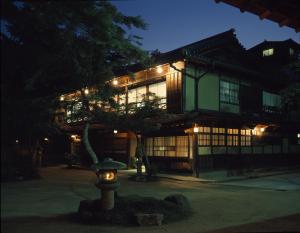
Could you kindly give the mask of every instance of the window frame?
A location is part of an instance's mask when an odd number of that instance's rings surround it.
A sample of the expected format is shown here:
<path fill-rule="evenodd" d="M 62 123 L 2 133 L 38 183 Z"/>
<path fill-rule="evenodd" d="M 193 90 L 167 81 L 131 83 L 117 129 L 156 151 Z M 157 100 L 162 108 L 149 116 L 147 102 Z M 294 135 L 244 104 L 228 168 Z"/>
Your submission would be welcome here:
<path fill-rule="evenodd" d="M 219 84 L 219 102 L 221 103 L 234 105 L 239 106 L 240 104 L 240 87 L 239 83 L 226 80 L 222 79 L 220 79 Z M 228 100 L 222 99 L 222 96 L 225 96 L 221 94 L 223 93 L 222 90 L 222 83 L 228 83 L 229 85 L 228 90 L 229 92 L 228 97 L 229 95 Z M 237 87 L 238 88 L 233 91 L 237 93 L 236 100 L 238 101 L 232 101 L 232 96 L 230 92 L 230 85 L 236 85 Z"/>
<path fill-rule="evenodd" d="M 265 57 L 269 57 L 274 55 L 274 50 L 275 52 L 274 48 L 269 48 L 267 49 L 263 49 L 262 52 L 262 56 Z"/>

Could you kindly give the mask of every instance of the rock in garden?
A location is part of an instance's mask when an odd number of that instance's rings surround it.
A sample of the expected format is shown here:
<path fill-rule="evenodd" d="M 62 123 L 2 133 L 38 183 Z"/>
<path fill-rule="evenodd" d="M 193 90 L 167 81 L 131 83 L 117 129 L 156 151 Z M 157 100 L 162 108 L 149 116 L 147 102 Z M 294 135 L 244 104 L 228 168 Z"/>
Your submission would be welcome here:
<path fill-rule="evenodd" d="M 164 200 L 175 204 L 183 210 L 189 210 L 191 209 L 190 204 L 188 200 L 184 195 L 180 194 L 173 194 L 168 196 L 164 199 Z"/>
<path fill-rule="evenodd" d="M 136 215 L 135 213 L 136 220 L 138 224 L 138 225 L 143 226 L 160 225 L 162 224 L 163 218 L 164 217 L 163 214 L 155 213 L 151 214 L 137 213 Z"/>

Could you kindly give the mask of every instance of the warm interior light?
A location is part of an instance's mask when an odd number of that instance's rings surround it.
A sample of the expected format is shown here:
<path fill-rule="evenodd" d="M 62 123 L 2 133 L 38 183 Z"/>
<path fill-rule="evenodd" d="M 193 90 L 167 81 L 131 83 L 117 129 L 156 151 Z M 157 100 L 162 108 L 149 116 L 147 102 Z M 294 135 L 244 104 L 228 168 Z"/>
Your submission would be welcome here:
<path fill-rule="evenodd" d="M 197 125 L 195 125 L 193 129 L 193 130 L 194 133 L 198 133 L 199 131 L 199 129 Z"/>
<path fill-rule="evenodd" d="M 300 133 L 299 134 L 298 132 L 297 137 L 300 138 Z"/>
<path fill-rule="evenodd" d="M 260 131 L 263 132 L 265 131 L 265 128 L 260 128 Z"/>
<path fill-rule="evenodd" d="M 160 73 L 159 74 L 163 72 L 163 70 L 161 66 L 157 66 L 156 71 L 158 72 L 156 73 Z"/>
<path fill-rule="evenodd" d="M 119 132 L 116 130 L 114 130 L 113 133 L 116 134 Z"/>
<path fill-rule="evenodd" d="M 89 90 L 86 88 L 84 91 L 84 92 L 86 95 L 89 94 Z"/>
<path fill-rule="evenodd" d="M 103 176 L 103 179 L 107 181 L 111 181 L 115 179 L 115 175 L 114 172 L 110 171 L 109 172 L 105 172 Z"/>
<path fill-rule="evenodd" d="M 72 137 L 70 138 L 74 141 L 72 142 L 80 142 L 81 140 L 80 136 L 75 134 L 74 134 L 70 136 Z"/>
<path fill-rule="evenodd" d="M 64 101 L 64 97 L 62 95 L 60 98 L 60 101 Z"/>
<path fill-rule="evenodd" d="M 116 80 L 113 80 L 112 84 L 114 85 L 118 85 L 118 80 L 114 79 Z"/>
<path fill-rule="evenodd" d="M 44 141 L 48 141 L 49 140 L 46 136 L 44 139 Z"/>
<path fill-rule="evenodd" d="M 19 140 L 14 141 L 17 143 L 19 143 Z"/>

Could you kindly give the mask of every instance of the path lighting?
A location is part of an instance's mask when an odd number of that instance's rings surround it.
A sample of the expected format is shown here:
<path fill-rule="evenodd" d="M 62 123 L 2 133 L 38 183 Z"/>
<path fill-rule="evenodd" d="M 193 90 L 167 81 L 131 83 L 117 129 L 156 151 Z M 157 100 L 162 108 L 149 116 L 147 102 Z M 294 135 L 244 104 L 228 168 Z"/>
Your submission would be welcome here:
<path fill-rule="evenodd" d="M 87 96 L 89 93 L 89 91 L 87 87 L 84 91 L 84 92 Z"/>
<path fill-rule="evenodd" d="M 48 142 L 46 141 L 48 141 L 50 140 L 46 137 L 45 136 L 44 141 Z"/>
<path fill-rule="evenodd" d="M 194 134 L 195 133 L 198 133 L 199 132 L 199 128 L 196 124 L 193 129 Z"/>
<path fill-rule="evenodd" d="M 118 133 L 118 130 L 114 130 L 113 133 L 116 134 Z"/>
<path fill-rule="evenodd" d="M 110 158 L 106 158 L 101 162 L 93 165 L 93 169 L 95 169 L 97 177 L 98 177 L 98 182 L 94 185 L 101 190 L 101 199 L 100 201 L 101 209 L 106 210 L 110 210 L 114 208 L 114 192 L 120 185 L 117 178 L 117 170 L 120 169 L 126 168 L 126 164 L 120 162 L 114 161 Z"/>
<path fill-rule="evenodd" d="M 118 86 L 118 80 L 114 79 L 112 83 L 112 84 L 116 86 L 117 84 Z"/>
<path fill-rule="evenodd" d="M 19 141 L 17 138 L 15 141 L 18 145 Z"/>
<path fill-rule="evenodd" d="M 157 66 L 156 71 L 158 72 L 156 73 L 160 73 L 159 74 L 163 72 L 163 70 L 161 66 Z"/>
<path fill-rule="evenodd" d="M 61 96 L 60 99 L 60 101 L 64 101 L 64 96 Z"/>

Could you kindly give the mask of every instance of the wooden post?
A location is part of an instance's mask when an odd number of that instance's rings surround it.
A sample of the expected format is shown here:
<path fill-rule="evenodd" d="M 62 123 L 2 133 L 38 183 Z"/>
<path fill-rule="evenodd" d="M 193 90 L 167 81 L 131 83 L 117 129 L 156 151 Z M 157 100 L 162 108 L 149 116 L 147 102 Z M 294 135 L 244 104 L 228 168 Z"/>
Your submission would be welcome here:
<path fill-rule="evenodd" d="M 199 161 L 200 163 L 199 158 L 200 160 L 198 153 L 198 132 L 194 132 L 193 137 L 193 167 L 194 171 L 193 172 L 194 174 L 198 179 L 199 175 Z"/>

